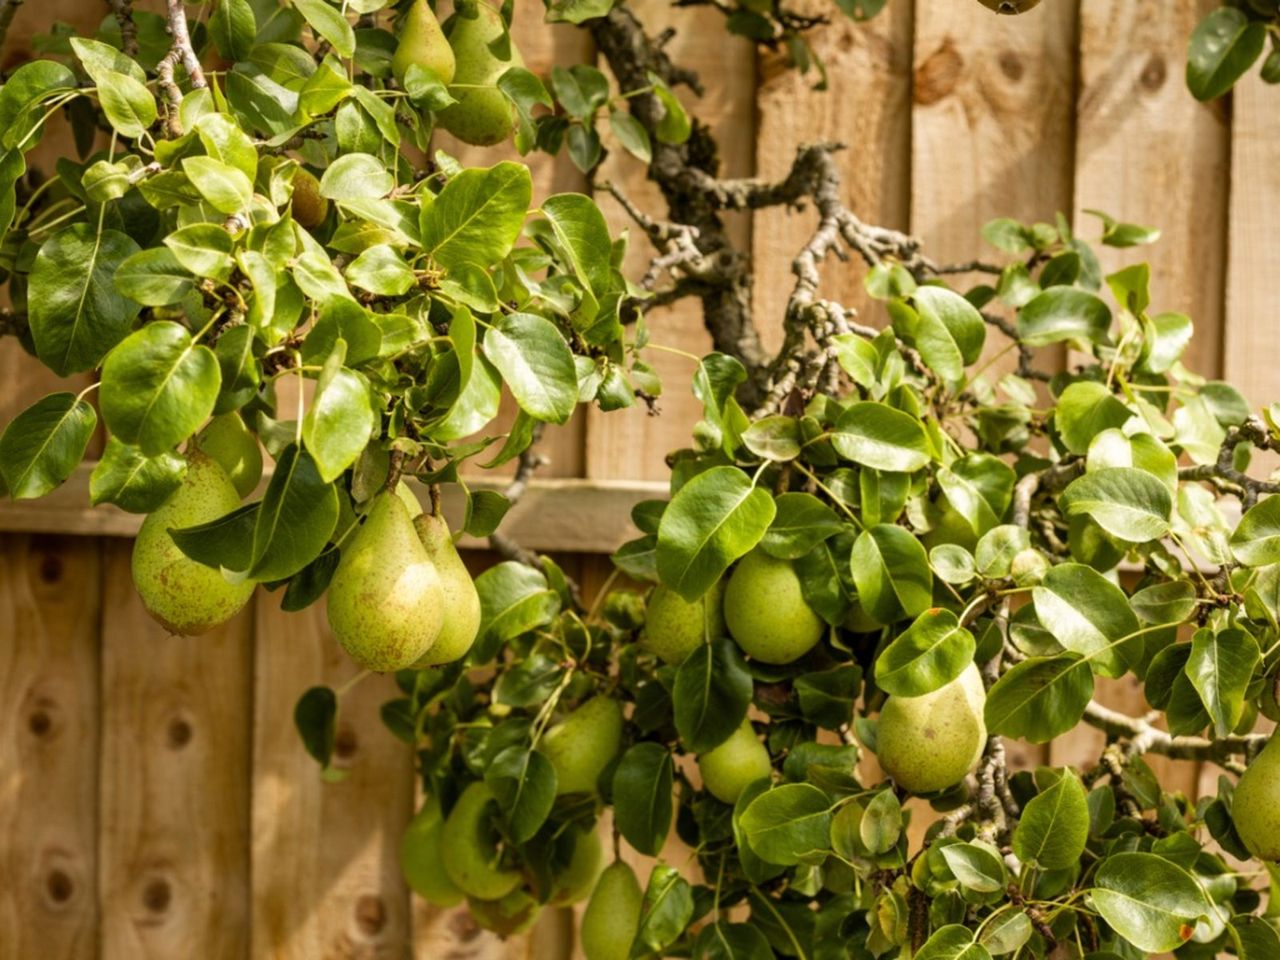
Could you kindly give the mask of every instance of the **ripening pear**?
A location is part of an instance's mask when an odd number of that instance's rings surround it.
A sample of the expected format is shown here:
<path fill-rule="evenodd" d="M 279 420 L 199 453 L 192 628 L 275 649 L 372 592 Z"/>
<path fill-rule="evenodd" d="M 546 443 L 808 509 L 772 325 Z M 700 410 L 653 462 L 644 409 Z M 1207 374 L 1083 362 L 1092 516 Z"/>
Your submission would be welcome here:
<path fill-rule="evenodd" d="M 523 878 L 519 871 L 503 868 L 500 863 L 501 851 L 498 845 L 499 835 L 491 821 L 499 809 L 490 788 L 482 781 L 475 781 L 466 787 L 445 820 L 439 848 L 448 879 L 468 896 L 484 900 L 499 900 L 520 886 Z"/>
<path fill-rule="evenodd" d="M 440 843 L 444 823 L 438 800 L 433 796 L 427 798 L 419 811 L 410 822 L 401 840 L 400 861 L 402 872 L 410 888 L 430 903 L 440 907 L 451 907 L 463 901 L 465 895 L 448 879 L 441 856 Z"/>
<path fill-rule="evenodd" d="M 536 921 L 543 907 L 526 889 L 518 888 L 496 900 L 468 899 L 469 912 L 480 926 L 504 938 L 517 935 L 530 929 Z"/>
<path fill-rule="evenodd" d="M 621 746 L 623 718 L 620 702 L 599 694 L 585 703 L 547 731 L 540 741 L 538 749 L 550 760 L 557 774 L 557 795 L 576 793 L 594 793 L 599 777 L 616 756 Z"/>
<path fill-rule="evenodd" d="M 628 960 L 638 928 L 643 902 L 643 891 L 632 868 L 620 860 L 614 862 L 601 873 L 582 918 L 580 932 L 580 943 L 587 960 Z"/>
<path fill-rule="evenodd" d="M 310 230 L 320 226 L 328 216 L 330 205 L 329 200 L 320 194 L 320 182 L 310 171 L 300 167 L 295 173 L 292 183 L 291 215 L 294 221 L 304 228 Z"/>
<path fill-rule="evenodd" d="M 790 561 L 773 557 L 757 547 L 740 561 L 729 579 L 724 598 L 724 615 L 729 632 L 742 650 L 759 661 L 770 664 L 787 664 L 801 657 L 816 645 L 824 633 L 825 624 L 804 599 L 800 581 Z"/>
<path fill-rule="evenodd" d="M 890 696 L 881 710 L 877 735 L 877 753 L 880 764 L 898 786 L 914 794 L 925 794 L 947 789 L 961 782 L 977 765 L 988 740 L 984 719 L 985 691 L 978 668 L 972 662 L 955 679 L 930 693 L 915 697 Z"/>
<path fill-rule="evenodd" d="M 246 426 L 237 412 L 229 412 L 214 417 L 196 437 L 196 447 L 220 464 L 230 479 L 241 499 L 253 492 L 261 478 L 263 466 L 261 450 L 257 438 Z"/>
<path fill-rule="evenodd" d="M 410 66 L 415 64 L 430 71 L 443 83 L 447 85 L 453 80 L 456 67 L 454 53 L 445 37 L 438 21 L 427 0 L 415 0 L 402 20 L 398 41 L 391 63 L 393 73 L 402 88 Z"/>
<path fill-rule="evenodd" d="M 1241 776 L 1235 788 L 1231 811 L 1236 830 L 1245 846 L 1254 857 L 1266 861 L 1280 861 L 1280 736 L 1272 736 L 1260 753 Z"/>
<path fill-rule="evenodd" d="M 167 530 L 199 525 L 221 517 L 240 507 L 240 498 L 227 474 L 215 460 L 197 450 L 188 454 L 188 466 L 180 487 L 142 523 L 132 553 L 132 576 L 138 593 L 147 612 L 173 634 L 198 635 L 226 622 L 244 606 L 254 589 L 253 581 L 230 582 L 219 570 L 190 559 L 179 548 Z"/>
<path fill-rule="evenodd" d="M 690 604 L 674 590 L 664 585 L 658 585 L 653 591 L 646 606 L 645 627 L 640 642 L 645 649 L 653 653 L 666 663 L 679 664 L 694 650 L 707 641 L 725 635 L 725 624 L 722 609 L 724 590 L 723 581 L 718 581 L 698 600 Z"/>
<path fill-rule="evenodd" d="M 525 65 L 513 41 L 510 39 L 510 59 L 496 57 L 489 44 L 500 38 L 504 28 L 499 12 L 484 2 L 478 2 L 476 19 L 455 16 L 448 38 L 456 60 L 456 68 L 450 93 L 459 101 L 436 114 L 437 124 L 463 142 L 479 146 L 493 145 L 509 138 L 514 130 L 515 117 L 512 103 L 496 86 L 498 79 L 510 68 Z"/>
<path fill-rule="evenodd" d="M 334 637 L 359 666 L 372 671 L 392 671 L 410 667 L 426 654 L 440 633 L 444 622 L 444 596 L 435 566 L 419 538 L 403 502 L 394 492 L 382 491 L 375 496 L 363 524 L 343 547 L 340 562 L 328 589 L 328 619 Z"/>
<path fill-rule="evenodd" d="M 740 726 L 723 742 L 711 750 L 698 756 L 697 761 L 704 787 L 725 804 L 734 804 L 744 789 L 752 783 L 770 775 L 772 767 L 768 750 L 758 738 L 749 720 L 744 718 Z"/>
<path fill-rule="evenodd" d="M 443 624 L 434 644 L 412 667 L 419 669 L 458 660 L 466 654 L 476 639 L 481 619 L 480 599 L 475 585 L 458 553 L 444 518 L 423 513 L 413 520 L 413 526 L 436 571 L 442 589 L 445 615 Z"/>
<path fill-rule="evenodd" d="M 561 906 L 577 903 L 590 895 L 600 873 L 603 859 L 603 848 L 598 834 L 594 829 L 577 833 L 569 863 L 562 872 L 554 877 L 552 894 L 549 903 Z"/>

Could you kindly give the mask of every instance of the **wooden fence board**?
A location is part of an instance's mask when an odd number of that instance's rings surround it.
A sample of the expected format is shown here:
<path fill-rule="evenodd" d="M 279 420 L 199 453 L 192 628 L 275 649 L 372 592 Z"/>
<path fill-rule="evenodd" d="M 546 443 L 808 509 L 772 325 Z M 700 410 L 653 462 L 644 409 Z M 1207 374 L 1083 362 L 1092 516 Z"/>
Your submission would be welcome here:
<path fill-rule="evenodd" d="M 1105 270 L 1142 260 L 1151 262 L 1154 309 L 1184 312 L 1193 318 L 1197 334 L 1184 361 L 1197 372 L 1212 378 L 1220 374 L 1230 133 L 1225 100 L 1200 105 L 1191 97 L 1182 78 L 1185 41 L 1202 15 L 1217 5 L 1213 0 L 1170 4 L 1157 0 L 1085 0 L 1081 8 L 1080 93 L 1077 109 L 1075 224 L 1080 235 L 1090 241 L 1101 235 L 1100 222 L 1083 211 L 1100 208 L 1119 219 L 1161 228 L 1165 234 L 1155 246 L 1121 250 L 1098 247 Z"/>
<path fill-rule="evenodd" d="M 104 546 L 106 571 L 102 625 L 102 744 L 99 872 L 102 902 L 102 960 L 159 960 L 189 955 L 195 944 L 203 957 L 237 960 L 246 956 L 249 936 L 249 764 L 252 673 L 250 611 L 242 612 L 227 625 L 199 638 L 174 637 L 147 616 L 134 590 L 129 567 L 130 543 L 121 540 Z"/>
<path fill-rule="evenodd" d="M 676 64 L 696 70 L 706 90 L 701 99 L 683 86 L 676 92 L 699 120 L 709 125 L 718 141 L 722 176 L 744 176 L 753 173 L 755 148 L 753 96 L 755 77 L 753 44 L 726 34 L 722 13 L 707 7 L 675 9 L 668 0 L 638 0 L 631 5 L 652 35 L 670 26 L 676 32 L 665 48 Z M 670 451 L 690 445 L 692 429 L 702 410 L 688 388 L 695 366 L 688 358 L 651 348 L 645 357 L 663 379 L 665 392 L 658 402 L 659 415 L 652 416 L 644 404 L 605 414 L 593 409 L 587 419 L 585 474 L 589 477 L 624 477 L 648 480 L 666 480 L 670 474 L 663 460 Z M 688 299 L 670 307 L 647 312 L 652 343 L 703 356 L 710 350 L 711 340 L 703 328 L 700 304 Z M 613 182 L 642 209 L 661 219 L 667 211 L 657 187 L 646 180 L 644 166 L 607 137 L 610 155 L 601 166 L 597 180 Z M 613 230 L 630 229 L 630 242 L 624 270 L 635 278 L 643 274 L 653 252 L 647 240 L 611 197 L 601 193 L 597 198 Z M 750 222 L 744 214 L 727 217 L 734 243 L 744 252 L 750 249 Z"/>
<path fill-rule="evenodd" d="M 409 748 L 383 728 L 378 712 L 382 703 L 397 695 L 391 677 L 366 677 L 341 696 L 334 767 L 346 774 L 340 782 L 324 782 L 318 764 L 305 752 L 292 721 L 295 704 L 306 688 L 323 683 L 338 688 L 360 672 L 328 634 L 323 603 L 293 615 L 279 611 L 276 595 L 260 596 L 257 604 L 253 719 L 252 960 L 402 960 L 409 955 L 410 917 L 408 896 L 398 865 L 398 841 L 410 815 L 413 792 L 412 758 Z"/>
<path fill-rule="evenodd" d="M 785 175 L 799 145 L 828 140 L 847 144 L 836 159 L 843 177 L 842 194 L 846 205 L 864 221 L 897 229 L 908 229 L 910 208 L 911 75 L 913 7 L 905 3 L 893 3 L 869 22 L 860 23 L 839 15 L 814 37 L 815 54 L 826 64 L 828 89 L 814 92 L 815 72 L 803 74 L 789 67 L 781 52 L 762 52 L 758 65 L 756 166 L 758 176 L 776 179 Z M 783 312 L 793 284 L 791 261 L 812 234 L 815 222 L 811 208 L 803 213 L 778 209 L 759 211 L 753 215 L 754 309 L 764 342 L 775 349 L 781 340 Z M 865 264 L 855 256 L 847 265 L 827 264 L 820 294 L 861 312 L 871 323 L 883 324 L 884 314 L 864 292 Z M 828 4 L 819 4 L 821 12 L 830 13 Z"/>

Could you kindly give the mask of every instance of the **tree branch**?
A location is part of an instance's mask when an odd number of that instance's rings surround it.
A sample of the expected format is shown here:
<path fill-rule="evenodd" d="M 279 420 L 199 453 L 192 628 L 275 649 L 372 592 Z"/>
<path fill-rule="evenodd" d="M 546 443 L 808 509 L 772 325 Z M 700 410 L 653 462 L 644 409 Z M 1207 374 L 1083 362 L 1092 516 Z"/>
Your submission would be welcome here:
<path fill-rule="evenodd" d="M 1156 727 L 1146 718 L 1137 718 L 1118 712 L 1093 701 L 1085 709 L 1084 720 L 1109 736 L 1126 741 L 1125 752 L 1130 756 L 1152 753 L 1183 760 L 1210 761 L 1224 766 L 1231 757 L 1253 757 L 1268 742 L 1269 734 L 1233 735 L 1212 740 L 1193 736 L 1174 736 Z"/>
<path fill-rule="evenodd" d="M 192 88 L 198 89 L 207 87 L 207 82 L 190 39 L 188 23 L 183 0 L 167 0 L 167 22 L 172 41 L 171 48 L 157 66 L 159 85 L 168 106 L 167 128 L 171 136 L 178 137 L 184 133 L 178 112 L 184 97 L 175 77 L 176 67 L 180 62 L 187 73 Z"/>
<path fill-rule="evenodd" d="M 120 29 L 122 42 L 122 50 L 127 56 L 134 57 L 138 55 L 139 47 L 136 24 L 133 18 L 133 0 L 106 0 L 116 19 Z"/>

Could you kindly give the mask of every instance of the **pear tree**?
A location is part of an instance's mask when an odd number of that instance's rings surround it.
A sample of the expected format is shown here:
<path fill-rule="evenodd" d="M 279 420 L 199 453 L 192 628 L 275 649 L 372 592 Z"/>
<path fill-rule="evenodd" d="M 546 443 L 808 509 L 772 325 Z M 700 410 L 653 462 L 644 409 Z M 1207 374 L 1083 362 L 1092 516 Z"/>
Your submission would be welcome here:
<path fill-rule="evenodd" d="M 35 400 L 0 433 L 0 488 L 16 501 L 43 496 L 67 481 L 94 446 L 88 498 L 144 516 L 132 570 L 145 609 L 174 634 L 197 636 L 231 619 L 253 596 L 292 611 L 324 603 L 334 640 L 366 671 L 394 674 L 398 694 L 382 711 L 389 733 L 413 747 L 424 797 L 399 846 L 405 880 L 415 894 L 508 937 L 529 929 L 545 908 L 585 902 L 578 936 L 587 960 L 657 957 L 933 960 L 1280 957 L 1280 753 L 1266 731 L 1280 715 L 1280 490 L 1266 459 L 1280 451 L 1280 406 L 1260 406 L 1182 364 L 1194 323 L 1153 289 L 1140 253 L 1158 231 L 1120 220 L 988 223 L 966 263 L 938 262 L 916 238 L 865 222 L 841 200 L 839 144 L 805 145 L 779 181 L 722 176 L 711 130 L 685 110 L 700 90 L 696 64 L 677 63 L 638 9 L 616 0 L 558 0 L 545 6 L 415 0 L 167 0 L 162 14 L 114 0 L 91 36 L 50 23 L 39 58 L 15 66 L 0 87 L 0 262 L 8 303 L 0 328 L 72 388 Z M 670 495 L 633 508 L 637 536 L 613 553 L 614 576 L 590 598 L 553 561 L 513 542 L 502 521 L 539 466 L 538 439 L 579 412 L 653 404 L 660 392 L 646 310 L 695 299 L 714 347 L 679 385 L 703 410 L 686 448 L 670 453 Z M 1280 80 L 1280 10 L 1274 0 L 1233 0 L 1210 10 L 1188 41 L 1187 96 L 1215 99 L 1253 68 Z M 751 263 L 725 226 L 732 212 L 782 207 L 816 212 L 780 316 L 753 311 Z M 724 27 L 815 71 L 811 36 L 829 17 L 874 17 L 886 0 L 841 0 L 814 16 L 778 4 L 727 0 Z M 589 33 L 600 60 L 537 75 L 524 67 L 511 17 L 574 25 Z M 592 194 L 535 195 L 529 167 L 505 157 L 563 153 L 635 221 L 631 235 L 610 227 Z M 1083 725 L 1101 731 L 1104 748 L 1080 768 L 1012 766 L 1007 742 L 1049 743 Z M 342 694 L 317 685 L 295 707 L 302 746 L 327 768 Z M 1194 798 L 1160 783 L 1147 757 L 1215 765 L 1217 786 Z M 655 183 L 664 209 L 646 209 L 596 173 L 611 150 Z M 824 274 L 854 269 L 879 307 L 865 315 L 819 294 Z M 30 151 L 58 124 L 69 124 L 76 148 L 49 172 L 28 164 Z M 501 558 L 473 579 L 455 548 L 459 535 L 486 538 Z M 1136 717 L 1103 705 L 1106 683 L 1140 688 L 1152 712 Z M 495 155 L 475 167 L 438 148 L 437 128 Z M 1020 15 L 1036 0 L 981 0 L 972 16 Z M 471 488 L 467 479 L 514 463 L 506 492 Z M 445 486 L 458 487 L 466 511 L 452 530 L 440 510 Z M 1099 244 L 1133 252 L 1130 265 L 1104 276 Z M 632 242 L 653 247 L 643 276 L 621 269 Z M 0 35 L 17 4 L 0 0 Z M 1066 347 L 1071 369 L 1047 366 Z"/>

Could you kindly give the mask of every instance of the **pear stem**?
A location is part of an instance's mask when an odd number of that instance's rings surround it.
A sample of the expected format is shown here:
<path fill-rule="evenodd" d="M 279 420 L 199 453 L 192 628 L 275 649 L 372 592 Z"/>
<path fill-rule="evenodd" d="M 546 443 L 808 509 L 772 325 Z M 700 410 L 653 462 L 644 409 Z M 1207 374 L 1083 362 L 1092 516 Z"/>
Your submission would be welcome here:
<path fill-rule="evenodd" d="M 431 510 L 432 517 L 440 517 L 442 512 L 442 486 L 438 483 L 431 483 L 428 488 Z"/>
<path fill-rule="evenodd" d="M 340 699 L 363 680 L 372 674 L 368 669 L 361 671 L 338 687 L 335 692 L 335 696 Z"/>

